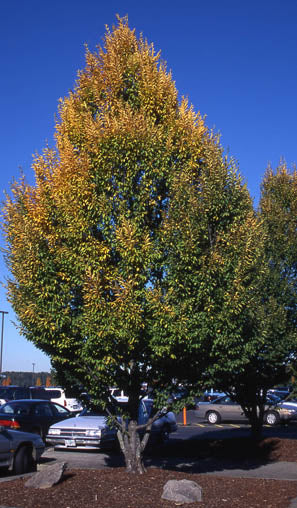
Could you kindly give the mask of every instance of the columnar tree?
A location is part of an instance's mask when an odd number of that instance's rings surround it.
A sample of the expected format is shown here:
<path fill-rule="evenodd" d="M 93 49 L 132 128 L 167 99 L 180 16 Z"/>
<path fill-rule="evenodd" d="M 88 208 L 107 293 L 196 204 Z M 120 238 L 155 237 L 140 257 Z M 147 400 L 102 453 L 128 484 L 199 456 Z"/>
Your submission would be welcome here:
<path fill-rule="evenodd" d="M 251 424 L 252 434 L 257 437 L 261 435 L 268 389 L 286 379 L 288 363 L 295 358 L 296 350 L 296 172 L 290 176 L 282 174 L 278 178 L 269 170 L 264 179 L 261 210 L 258 214 L 254 211 L 247 191 L 236 172 L 236 168 L 223 158 L 219 144 L 211 143 L 206 151 L 208 157 L 201 153 L 201 161 L 195 172 L 191 167 L 178 174 L 172 188 L 171 204 L 165 227 L 167 246 L 167 277 L 163 280 L 164 286 L 160 291 L 158 304 L 160 321 L 166 321 L 166 326 L 161 326 L 156 322 L 155 336 L 162 345 L 164 353 L 170 350 L 172 357 L 178 359 L 181 355 L 185 344 L 192 353 L 187 362 L 187 380 L 205 380 L 206 385 L 215 386 L 230 394 L 242 407 Z M 286 186 L 278 180 L 286 180 Z"/>
<path fill-rule="evenodd" d="M 146 431 L 141 442 L 137 421 L 142 382 L 169 388 L 174 374 L 180 376 L 170 363 L 170 348 L 165 353 L 155 338 L 155 291 L 166 277 L 166 252 L 163 241 L 173 184 L 185 167 L 198 167 L 202 151 L 213 142 L 202 118 L 188 107 L 185 99 L 179 104 L 175 86 L 160 57 L 142 37 L 137 38 L 124 19 L 119 19 L 119 25 L 112 31 L 107 30 L 103 47 L 98 47 L 96 52 L 87 51 L 85 69 L 80 72 L 75 88 L 60 104 L 56 130 L 56 150 L 46 147 L 42 155 L 36 155 L 33 166 L 37 180 L 32 187 L 22 179 L 12 185 L 12 196 L 8 197 L 4 211 L 4 226 L 7 242 L 6 259 L 12 275 L 8 283 L 8 295 L 20 322 L 20 329 L 24 336 L 51 357 L 55 366 L 70 372 L 91 396 L 94 404 L 109 404 L 109 387 L 117 385 L 127 393 L 129 400 L 125 412 L 130 426 L 123 421 L 118 433 L 128 470 L 144 472 L 141 455 L 149 436 Z M 179 371 L 186 371 L 187 363 L 180 362 Z M 153 418 L 143 430 L 149 431 Z M 188 352 L 185 346 L 183 357 L 187 357 Z"/>
<path fill-rule="evenodd" d="M 284 308 L 286 328 L 282 342 L 280 339 L 278 348 L 287 348 L 288 352 L 283 362 L 286 366 L 287 375 L 296 366 L 297 332 L 297 174 L 296 167 L 288 168 L 285 161 L 281 161 L 274 171 L 269 165 L 262 181 L 260 206 L 259 213 L 262 219 L 267 233 L 265 246 L 267 262 L 269 267 L 268 293 L 274 297 L 279 307 Z"/>
<path fill-rule="evenodd" d="M 50 356 L 56 369 L 65 371 L 65 377 L 83 385 L 95 404 L 104 404 L 111 413 L 114 409 L 110 403 L 109 387 L 117 385 L 130 396 L 121 425 L 115 418 L 128 471 L 144 472 L 141 458 L 155 414 L 142 429 L 137 424 L 142 385 L 146 383 L 160 393 L 156 400 L 165 403 L 174 380 L 193 385 L 207 375 L 215 380 L 250 367 L 251 351 L 254 355 L 260 338 L 263 344 L 265 335 L 255 332 L 254 320 L 259 304 L 259 285 L 254 276 L 264 270 L 262 259 L 264 237 L 261 224 L 255 215 L 249 195 L 238 174 L 235 163 L 224 156 L 219 141 L 184 99 L 179 103 L 174 83 L 159 55 L 142 37 L 137 38 L 124 19 L 119 19 L 118 27 L 106 33 L 103 47 L 98 47 L 96 52 L 87 51 L 85 69 L 80 72 L 74 90 L 61 102 L 56 127 L 56 149 L 47 148 L 34 159 L 35 185 L 29 186 L 24 179 L 14 183 L 4 209 L 4 228 L 7 242 L 6 260 L 12 274 L 8 284 L 8 295 L 20 322 L 20 329 L 25 337 Z"/>

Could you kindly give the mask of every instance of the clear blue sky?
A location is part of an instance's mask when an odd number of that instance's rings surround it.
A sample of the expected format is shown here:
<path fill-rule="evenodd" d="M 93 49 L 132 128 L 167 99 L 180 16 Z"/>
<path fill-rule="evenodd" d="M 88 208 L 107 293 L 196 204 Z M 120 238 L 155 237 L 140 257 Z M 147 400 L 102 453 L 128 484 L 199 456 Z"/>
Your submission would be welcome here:
<path fill-rule="evenodd" d="M 1 47 L 0 114 L 0 185 L 1 199 L 13 177 L 18 177 L 21 166 L 29 182 L 35 181 L 31 169 L 32 153 L 42 150 L 46 143 L 53 144 L 54 119 L 59 97 L 65 96 L 74 85 L 77 70 L 84 67 L 85 42 L 92 49 L 102 41 L 106 24 L 111 27 L 116 21 L 115 14 L 128 15 L 130 27 L 143 34 L 162 54 L 172 72 L 179 94 L 188 96 L 195 109 L 207 116 L 207 124 L 222 133 L 222 145 L 238 160 L 241 172 L 257 204 L 261 179 L 269 161 L 275 167 L 282 156 L 290 166 L 297 158 L 296 135 L 297 105 L 297 0 L 214 0 L 207 2 L 200 0 L 177 2 L 163 0 L 144 2 L 133 0 L 120 1 L 78 0 L 52 0 L 48 2 L 37 0 L 11 0 L 1 3 L 0 31 Z M 10 311 L 5 319 L 4 336 L 3 370 L 31 370 L 34 362 L 36 371 L 49 370 L 50 360 L 19 335 L 12 323 L 15 318 L 6 298 L 4 289 L 0 289 L 0 310 Z M 1 257 L 0 264 L 0 279 L 5 279 L 5 267 Z"/>

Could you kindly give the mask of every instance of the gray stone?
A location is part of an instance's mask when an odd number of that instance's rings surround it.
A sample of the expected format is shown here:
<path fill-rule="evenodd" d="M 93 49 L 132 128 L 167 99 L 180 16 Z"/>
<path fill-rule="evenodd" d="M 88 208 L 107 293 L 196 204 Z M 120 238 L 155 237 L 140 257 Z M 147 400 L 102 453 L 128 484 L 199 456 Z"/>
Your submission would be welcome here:
<path fill-rule="evenodd" d="M 202 488 L 195 482 L 188 480 L 184 479 L 182 480 L 170 480 L 164 485 L 163 490 L 162 499 L 163 499 L 175 502 L 177 504 L 183 504 L 197 502 L 202 502 Z"/>
<path fill-rule="evenodd" d="M 67 468 L 67 464 L 63 462 L 57 462 L 52 464 L 38 472 L 33 475 L 25 484 L 26 487 L 37 488 L 49 488 L 58 483 L 61 479 L 66 468 Z"/>

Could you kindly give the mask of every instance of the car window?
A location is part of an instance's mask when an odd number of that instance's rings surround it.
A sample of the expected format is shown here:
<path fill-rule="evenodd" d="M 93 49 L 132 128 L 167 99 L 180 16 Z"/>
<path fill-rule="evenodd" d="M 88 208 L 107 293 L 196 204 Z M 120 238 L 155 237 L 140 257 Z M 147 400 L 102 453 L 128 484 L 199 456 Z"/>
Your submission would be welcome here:
<path fill-rule="evenodd" d="M 19 404 L 14 406 L 14 414 L 17 415 L 29 415 L 30 411 L 30 407 L 23 404 Z"/>
<path fill-rule="evenodd" d="M 1 411 L 3 413 L 10 414 L 14 414 L 14 407 L 10 404 L 6 404 L 2 406 Z"/>
<path fill-rule="evenodd" d="M 61 390 L 53 389 L 51 390 L 46 390 L 47 393 L 49 398 L 52 399 L 57 399 L 61 397 L 62 396 L 62 392 Z"/>
<path fill-rule="evenodd" d="M 108 414 L 106 410 L 102 409 L 92 409 L 84 408 L 79 415 L 82 416 L 108 416 Z"/>
<path fill-rule="evenodd" d="M 34 415 L 39 416 L 45 416 L 52 417 L 53 415 L 52 408 L 51 410 L 50 404 L 46 403 L 39 403 L 41 404 L 36 404 L 34 408 Z"/>
<path fill-rule="evenodd" d="M 50 398 L 47 393 L 47 391 L 43 388 L 31 388 L 30 391 L 31 391 L 31 395 L 32 399 L 43 399 L 50 400 Z"/>
<path fill-rule="evenodd" d="M 121 395 L 121 390 L 117 389 L 115 389 L 112 393 L 113 396 L 116 397 L 120 397 Z"/>
<path fill-rule="evenodd" d="M 229 396 L 225 396 L 215 400 L 215 401 L 212 402 L 215 404 L 232 404 L 233 402 Z"/>
<path fill-rule="evenodd" d="M 69 411 L 65 408 L 62 406 L 58 404 L 53 403 L 51 407 L 53 408 L 54 412 L 58 413 L 62 415 L 70 414 L 69 413 Z"/>
<path fill-rule="evenodd" d="M 0 398 L 5 399 L 12 400 L 19 399 L 30 398 L 29 389 L 22 387 L 7 387 L 5 388 L 0 388 Z"/>
<path fill-rule="evenodd" d="M 17 399 L 21 399 L 28 398 L 30 397 L 29 390 L 25 388 L 19 387 L 21 388 L 16 388 L 14 392 L 14 398 Z"/>

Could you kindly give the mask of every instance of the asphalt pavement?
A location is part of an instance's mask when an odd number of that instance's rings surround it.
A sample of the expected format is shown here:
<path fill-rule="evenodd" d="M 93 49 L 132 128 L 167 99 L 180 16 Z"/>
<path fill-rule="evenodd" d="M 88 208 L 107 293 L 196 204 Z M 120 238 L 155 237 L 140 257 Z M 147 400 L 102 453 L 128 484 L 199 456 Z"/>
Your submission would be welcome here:
<path fill-rule="evenodd" d="M 249 436 L 249 425 L 235 424 L 210 425 L 198 419 L 194 411 L 187 411 L 185 422 L 183 412 L 177 418 L 179 425 L 178 431 L 171 435 L 167 445 L 171 452 L 166 455 L 166 446 L 163 454 L 156 456 L 148 453 L 145 457 L 145 467 L 159 467 L 187 472 L 220 476 L 269 479 L 297 481 L 297 462 L 283 462 L 261 463 L 261 461 L 247 461 L 246 464 L 229 459 L 206 458 L 202 459 L 174 457 L 174 445 L 182 440 L 193 439 L 204 439 L 209 438 L 218 439 L 232 437 Z M 101 469 L 109 467 L 124 467 L 124 460 L 121 454 L 115 452 L 107 453 L 103 451 L 97 451 L 55 450 L 49 446 L 42 455 L 38 470 L 42 470 L 54 462 L 66 462 L 69 469 Z M 264 428 L 264 435 L 278 437 L 297 438 L 297 424 L 292 425 L 271 427 Z M 9 478 L 1 477 L 0 482 L 15 478 L 11 476 Z M 297 498 L 295 504 L 289 508 L 297 507 Z"/>
<path fill-rule="evenodd" d="M 145 456 L 145 467 L 160 467 L 168 469 L 204 474 L 210 474 L 220 476 L 254 478 L 271 479 L 297 481 L 297 462 L 275 462 L 262 464 L 260 460 L 248 461 L 243 466 L 242 461 L 237 462 L 232 459 L 222 459 L 208 458 L 202 459 L 174 457 L 174 445 L 182 440 L 193 439 L 221 439 L 233 437 L 244 437 L 250 435 L 250 429 L 248 425 L 238 423 L 211 425 L 198 418 L 194 410 L 187 412 L 185 421 L 183 411 L 176 417 L 179 425 L 178 431 L 171 435 L 168 443 L 164 448 L 164 453 L 160 455 L 149 454 Z M 71 450 L 55 450 L 48 447 L 42 457 L 39 469 L 54 461 L 60 461 L 67 462 L 69 468 L 80 468 L 99 469 L 109 467 L 124 467 L 124 461 L 122 455 L 115 453 L 107 453 L 103 451 L 87 452 Z M 270 427 L 265 425 L 263 432 L 264 437 L 276 437 L 297 438 L 297 423 L 290 425 Z M 166 454 L 166 446 L 170 448 L 170 453 Z"/>

